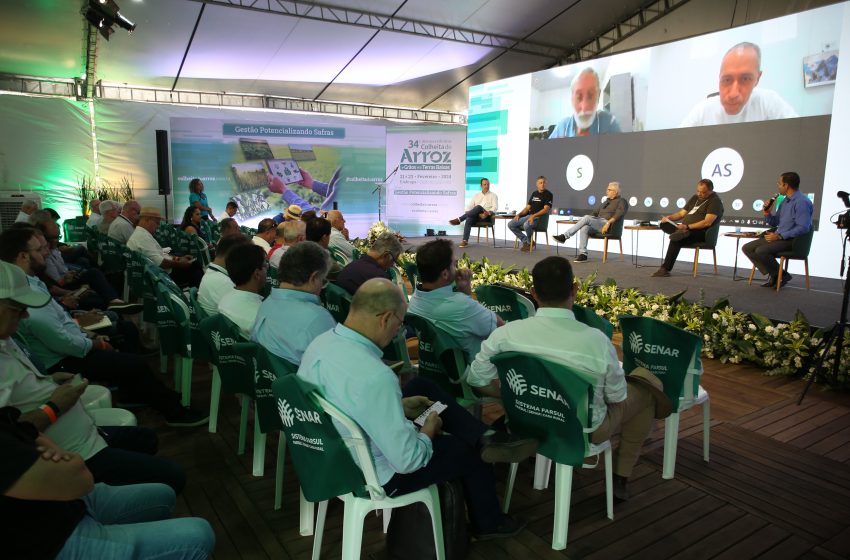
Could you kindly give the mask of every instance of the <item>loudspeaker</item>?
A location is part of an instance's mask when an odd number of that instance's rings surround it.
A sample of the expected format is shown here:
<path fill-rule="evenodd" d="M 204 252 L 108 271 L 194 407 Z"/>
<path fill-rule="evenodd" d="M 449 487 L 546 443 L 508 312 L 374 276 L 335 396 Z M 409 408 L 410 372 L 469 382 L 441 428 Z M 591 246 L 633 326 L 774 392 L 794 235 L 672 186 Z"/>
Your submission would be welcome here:
<path fill-rule="evenodd" d="M 158 174 L 158 187 L 160 195 L 166 195 L 171 194 L 171 186 L 169 164 L 169 159 L 168 138 L 166 130 L 156 130 L 156 147 Z"/>

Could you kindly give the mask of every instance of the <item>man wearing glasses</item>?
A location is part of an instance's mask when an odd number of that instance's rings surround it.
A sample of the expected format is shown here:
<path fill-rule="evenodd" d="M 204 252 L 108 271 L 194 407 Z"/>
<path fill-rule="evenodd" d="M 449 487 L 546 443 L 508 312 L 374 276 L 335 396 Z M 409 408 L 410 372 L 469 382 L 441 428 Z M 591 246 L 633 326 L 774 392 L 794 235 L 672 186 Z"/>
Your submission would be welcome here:
<path fill-rule="evenodd" d="M 620 182 L 610 182 L 607 188 L 606 196 L 599 208 L 592 214 L 583 216 L 579 221 L 563 234 L 552 236 L 558 242 L 563 243 L 578 232 L 580 232 L 579 254 L 575 260 L 577 262 L 584 262 L 588 260 L 587 253 L 587 245 L 590 233 L 605 234 L 614 223 L 625 215 L 628 208 L 626 201 L 620 195 Z"/>
<path fill-rule="evenodd" d="M 251 338 L 269 351 L 291 363 L 299 364 L 306 347 L 319 335 L 334 328 L 336 322 L 328 311 L 322 306 L 319 295 L 325 285 L 332 262 L 328 251 L 315 242 L 304 241 L 294 245 L 282 255 L 278 272 L 279 288 L 273 288 L 270 295 L 262 304 L 257 314 Z"/>

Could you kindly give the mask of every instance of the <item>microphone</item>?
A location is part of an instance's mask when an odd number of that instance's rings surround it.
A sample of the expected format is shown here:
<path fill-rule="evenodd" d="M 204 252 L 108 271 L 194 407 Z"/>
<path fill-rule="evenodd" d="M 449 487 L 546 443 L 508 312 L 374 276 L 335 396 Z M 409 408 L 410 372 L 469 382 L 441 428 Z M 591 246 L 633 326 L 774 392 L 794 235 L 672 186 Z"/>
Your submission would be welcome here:
<path fill-rule="evenodd" d="M 765 212 L 769 212 L 773 205 L 777 197 L 780 196 L 780 193 L 777 193 L 771 197 L 764 206 L 763 211 Z"/>

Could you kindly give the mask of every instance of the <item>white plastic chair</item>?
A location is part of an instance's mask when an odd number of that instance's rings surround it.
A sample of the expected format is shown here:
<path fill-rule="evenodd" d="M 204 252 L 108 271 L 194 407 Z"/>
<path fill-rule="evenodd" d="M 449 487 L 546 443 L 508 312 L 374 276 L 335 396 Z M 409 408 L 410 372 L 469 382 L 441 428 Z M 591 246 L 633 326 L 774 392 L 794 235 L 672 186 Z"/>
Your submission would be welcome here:
<path fill-rule="evenodd" d="M 360 556 L 364 518 L 369 512 L 377 510 L 387 510 L 419 502 L 425 503 L 431 516 L 437 560 L 445 560 L 445 553 L 439 495 L 436 485 L 394 498 L 386 495 L 383 488 L 378 481 L 367 439 L 358 425 L 344 413 L 319 395 L 315 394 L 317 401 L 324 411 L 348 430 L 349 435 L 342 437 L 362 471 L 370 498 L 360 498 L 350 494 L 338 496 L 344 503 L 344 512 L 342 546 L 342 560 L 358 560 Z M 323 501 L 319 505 L 315 531 L 312 558 L 318 560 L 320 552 L 328 501 Z"/>
<path fill-rule="evenodd" d="M 112 397 L 111 392 L 107 387 L 100 385 L 89 385 L 80 397 L 80 402 L 86 410 L 100 409 L 112 407 Z"/>
<path fill-rule="evenodd" d="M 698 353 L 695 353 L 692 358 L 685 377 L 683 393 L 679 400 L 678 411 L 673 413 L 665 419 L 664 436 L 664 447 L 662 479 L 674 479 L 680 417 L 680 413 L 698 405 L 702 405 L 703 421 L 703 460 L 709 463 L 710 425 L 710 395 L 699 383 L 699 378 L 702 373 L 702 369 Z"/>

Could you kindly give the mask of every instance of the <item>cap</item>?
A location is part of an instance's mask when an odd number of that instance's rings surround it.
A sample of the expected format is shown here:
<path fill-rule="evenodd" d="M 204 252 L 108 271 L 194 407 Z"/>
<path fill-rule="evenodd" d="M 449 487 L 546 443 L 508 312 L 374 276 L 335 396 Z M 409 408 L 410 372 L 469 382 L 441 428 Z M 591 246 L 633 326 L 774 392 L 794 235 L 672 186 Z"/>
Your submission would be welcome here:
<path fill-rule="evenodd" d="M 31 307 L 43 307 L 50 301 L 51 296 L 47 293 L 31 287 L 23 270 L 17 266 L 0 260 L 0 299 L 10 299 L 18 303 Z"/>
<path fill-rule="evenodd" d="M 296 220 L 300 219 L 302 214 L 302 210 L 300 206 L 292 204 L 285 210 L 284 215 L 284 219 Z"/>

